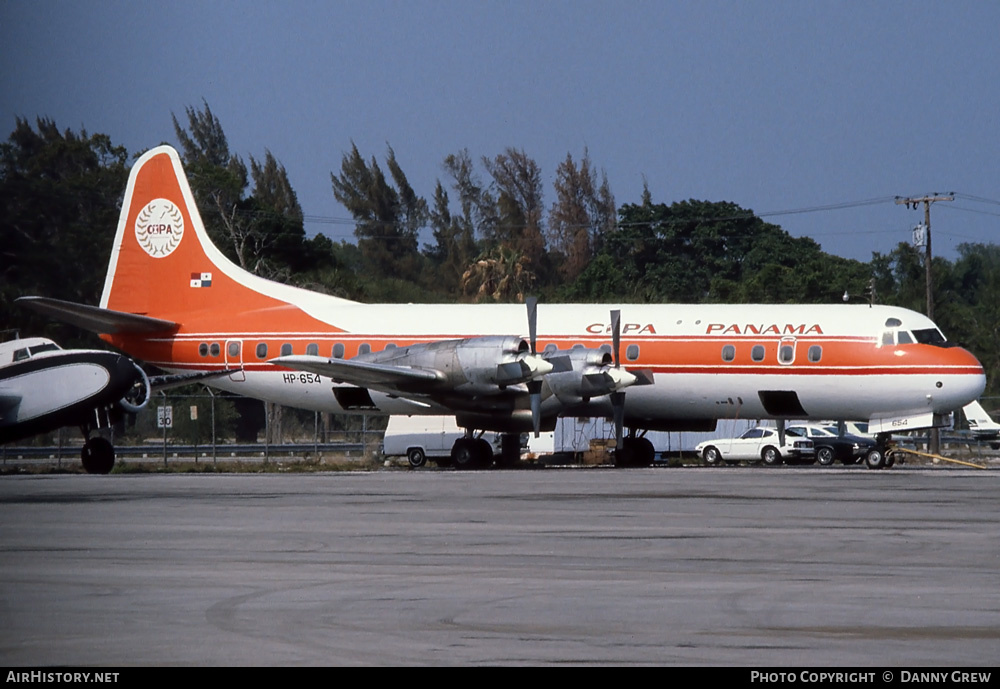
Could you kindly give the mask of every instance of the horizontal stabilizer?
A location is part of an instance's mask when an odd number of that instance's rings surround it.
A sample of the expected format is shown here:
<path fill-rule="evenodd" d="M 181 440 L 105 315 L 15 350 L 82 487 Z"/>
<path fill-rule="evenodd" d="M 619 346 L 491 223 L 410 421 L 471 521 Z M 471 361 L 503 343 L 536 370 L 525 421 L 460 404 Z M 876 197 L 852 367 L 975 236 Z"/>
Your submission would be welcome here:
<path fill-rule="evenodd" d="M 398 386 L 412 388 L 420 384 L 432 385 L 444 379 L 443 374 L 434 370 L 405 367 L 362 361 L 334 359 L 305 355 L 292 355 L 271 359 L 270 363 L 293 369 L 329 377 L 337 382 L 348 383 L 362 387 L 375 387 L 382 388 Z"/>
<path fill-rule="evenodd" d="M 59 320 L 98 334 L 151 333 L 174 331 L 180 327 L 178 323 L 137 314 L 115 311 L 107 309 L 44 297 L 30 296 L 16 299 L 19 304 Z"/>

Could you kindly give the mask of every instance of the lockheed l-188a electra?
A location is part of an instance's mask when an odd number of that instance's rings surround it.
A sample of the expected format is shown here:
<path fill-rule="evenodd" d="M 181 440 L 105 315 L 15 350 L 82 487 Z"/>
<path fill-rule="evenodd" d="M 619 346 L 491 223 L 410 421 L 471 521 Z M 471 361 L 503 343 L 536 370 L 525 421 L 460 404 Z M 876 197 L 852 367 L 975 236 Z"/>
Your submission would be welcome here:
<path fill-rule="evenodd" d="M 493 460 L 490 445 L 481 435 L 486 431 L 505 433 L 501 461 L 516 459 L 519 433 L 553 428 L 559 416 L 614 418 L 617 439 L 616 462 L 622 465 L 648 464 L 654 457 L 645 430 L 713 430 L 718 419 L 739 418 L 784 420 L 865 420 L 879 433 L 943 425 L 953 411 L 978 398 L 986 385 L 982 366 L 970 352 L 950 344 L 927 316 L 901 308 L 863 305 L 581 304 L 413 304 L 363 304 L 266 280 L 234 265 L 210 242 L 176 151 L 164 145 L 145 153 L 131 170 L 99 308 L 32 296 L 21 300 L 33 308 L 99 333 L 110 345 L 170 372 L 230 371 L 207 384 L 242 395 L 321 412 L 402 415 L 453 415 L 467 434 L 454 444 L 451 459 L 456 466 L 479 466 Z"/>

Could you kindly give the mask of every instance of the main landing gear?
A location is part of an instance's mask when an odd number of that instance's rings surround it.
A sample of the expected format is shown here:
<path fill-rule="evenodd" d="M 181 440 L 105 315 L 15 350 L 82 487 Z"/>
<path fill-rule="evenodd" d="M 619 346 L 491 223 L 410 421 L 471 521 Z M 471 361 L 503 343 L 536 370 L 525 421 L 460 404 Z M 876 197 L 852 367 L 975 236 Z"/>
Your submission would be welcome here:
<path fill-rule="evenodd" d="M 649 467 L 655 459 L 655 449 L 651 441 L 643 436 L 637 435 L 635 429 L 630 429 L 628 435 L 622 438 L 622 447 L 614 450 L 614 461 L 616 467 Z"/>
<path fill-rule="evenodd" d="M 81 451 L 81 458 L 84 470 L 91 474 L 109 474 L 113 468 L 115 461 L 115 452 L 112 443 L 104 437 L 95 436 L 87 439 Z"/>
<path fill-rule="evenodd" d="M 84 470 L 90 474 L 107 474 L 111 472 L 115 463 L 115 452 L 113 444 L 106 438 L 100 435 L 91 435 L 96 431 L 103 429 L 110 432 L 114 425 L 122 420 L 121 410 L 115 406 L 96 408 L 90 418 L 79 427 L 86 440 L 81 451 L 81 459 Z"/>
<path fill-rule="evenodd" d="M 498 455 L 494 455 L 492 444 L 483 437 L 481 431 L 477 436 L 473 430 L 468 430 L 465 436 L 455 441 L 451 451 L 449 463 L 455 468 L 460 470 L 471 469 L 487 469 L 493 466 L 500 468 L 510 468 L 516 465 L 520 458 L 521 442 L 521 436 L 517 433 L 501 433 L 501 451 Z"/>

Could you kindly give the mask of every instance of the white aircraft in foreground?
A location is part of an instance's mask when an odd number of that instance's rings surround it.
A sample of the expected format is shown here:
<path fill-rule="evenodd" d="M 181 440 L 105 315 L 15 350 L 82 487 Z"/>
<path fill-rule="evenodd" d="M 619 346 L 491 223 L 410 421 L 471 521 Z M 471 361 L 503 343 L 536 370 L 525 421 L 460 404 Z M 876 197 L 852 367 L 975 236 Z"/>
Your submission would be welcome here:
<path fill-rule="evenodd" d="M 265 280 L 233 265 L 209 240 L 176 151 L 163 145 L 142 155 L 131 172 L 99 308 L 32 296 L 21 300 L 35 309 L 100 333 L 107 343 L 171 372 L 236 370 L 209 382 L 213 387 L 290 406 L 335 413 L 453 415 L 467 432 L 451 449 L 456 466 L 478 466 L 493 458 L 484 430 L 506 433 L 504 458 L 516 457 L 517 433 L 553 427 L 559 415 L 614 418 L 619 465 L 649 464 L 654 447 L 642 434 L 647 430 L 713 430 L 719 418 L 777 419 L 835 419 L 868 420 L 875 433 L 944 425 L 950 413 L 977 398 L 986 385 L 982 366 L 972 354 L 947 342 L 934 323 L 921 314 L 895 307 L 855 305 L 536 305 L 473 305 L 363 304 Z"/>
<path fill-rule="evenodd" d="M 84 468 L 90 473 L 108 473 L 113 466 L 115 454 L 111 442 L 99 435 L 90 436 L 93 431 L 108 428 L 124 418 L 124 414 L 137 412 L 146 405 L 150 396 L 150 383 L 145 373 L 126 356 L 114 352 L 95 350 L 64 350 L 51 340 L 37 337 L 0 342 L 0 443 L 7 443 L 67 426 L 80 426 L 86 439 L 81 455 Z"/>

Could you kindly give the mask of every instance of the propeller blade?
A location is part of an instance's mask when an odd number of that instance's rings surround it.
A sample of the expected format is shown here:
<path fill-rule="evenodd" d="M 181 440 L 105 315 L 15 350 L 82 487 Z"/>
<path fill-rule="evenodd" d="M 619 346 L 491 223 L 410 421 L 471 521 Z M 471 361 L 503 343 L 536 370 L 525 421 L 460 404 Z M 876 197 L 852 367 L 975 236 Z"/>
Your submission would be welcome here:
<path fill-rule="evenodd" d="M 611 312 L 614 364 L 615 368 L 620 368 L 620 363 L 620 310 L 612 310 Z"/>
<path fill-rule="evenodd" d="M 527 309 L 529 332 L 529 339 L 532 356 L 537 353 L 537 306 L 538 302 L 537 298 L 533 296 L 528 296 L 525 301 Z"/>
<path fill-rule="evenodd" d="M 535 437 L 539 437 L 540 431 L 540 417 L 541 395 L 542 382 L 539 380 L 532 380 L 527 385 L 530 397 L 530 403 L 533 429 Z"/>

